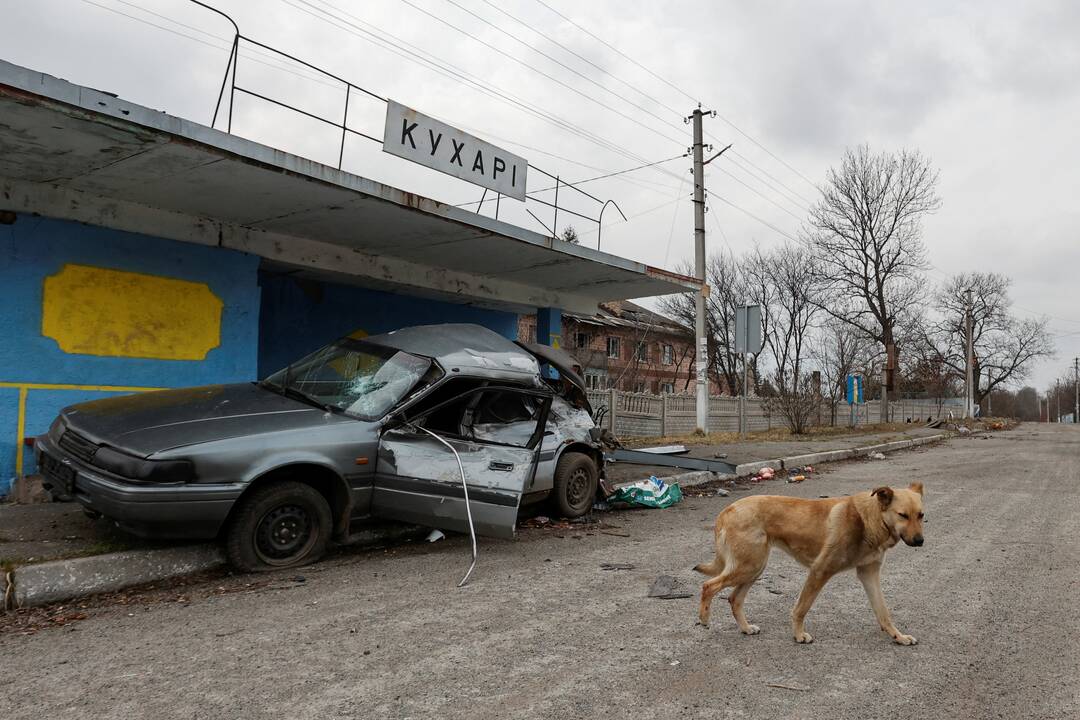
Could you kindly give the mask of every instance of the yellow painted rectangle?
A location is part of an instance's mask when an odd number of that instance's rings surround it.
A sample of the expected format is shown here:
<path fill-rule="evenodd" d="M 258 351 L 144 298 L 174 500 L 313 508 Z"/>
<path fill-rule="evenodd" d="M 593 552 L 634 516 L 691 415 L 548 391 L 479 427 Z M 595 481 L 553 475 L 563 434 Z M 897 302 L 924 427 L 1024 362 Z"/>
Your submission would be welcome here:
<path fill-rule="evenodd" d="M 175 360 L 203 360 L 209 351 L 219 346 L 223 303 L 206 284 L 158 276 L 76 264 L 66 264 L 58 273 L 44 280 L 42 314 L 42 334 L 55 340 L 64 352 L 87 355 Z"/>

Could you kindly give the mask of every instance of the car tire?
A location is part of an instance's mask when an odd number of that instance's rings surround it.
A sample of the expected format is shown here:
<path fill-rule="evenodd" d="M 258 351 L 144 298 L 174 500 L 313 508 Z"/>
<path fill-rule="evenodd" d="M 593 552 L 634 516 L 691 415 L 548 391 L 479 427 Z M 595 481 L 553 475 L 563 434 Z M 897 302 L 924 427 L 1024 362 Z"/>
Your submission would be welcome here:
<path fill-rule="evenodd" d="M 598 483 L 598 472 L 595 461 L 587 455 L 577 452 L 567 452 L 560 459 L 554 472 L 553 494 L 556 507 L 561 515 L 568 518 L 575 518 L 585 515 L 591 508 L 595 499 Z"/>
<path fill-rule="evenodd" d="M 332 529 L 332 519 L 329 505 L 324 497 L 312 487 L 296 481 L 277 481 L 256 488 L 242 497 L 227 530 L 225 546 L 228 560 L 236 568 L 246 571 L 268 571 L 294 567 L 316 562 L 325 552 Z"/>

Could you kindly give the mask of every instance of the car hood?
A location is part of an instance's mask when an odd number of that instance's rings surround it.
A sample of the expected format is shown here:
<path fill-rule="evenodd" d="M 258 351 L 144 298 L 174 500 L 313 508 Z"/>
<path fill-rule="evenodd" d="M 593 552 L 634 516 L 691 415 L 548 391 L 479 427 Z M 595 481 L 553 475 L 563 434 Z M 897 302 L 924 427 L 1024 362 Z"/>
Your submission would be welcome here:
<path fill-rule="evenodd" d="M 234 437 L 355 421 L 283 396 L 253 383 L 243 383 L 160 391 L 109 398 L 75 405 L 65 409 L 61 414 L 69 428 L 98 444 L 104 444 L 144 457 L 173 448 Z"/>

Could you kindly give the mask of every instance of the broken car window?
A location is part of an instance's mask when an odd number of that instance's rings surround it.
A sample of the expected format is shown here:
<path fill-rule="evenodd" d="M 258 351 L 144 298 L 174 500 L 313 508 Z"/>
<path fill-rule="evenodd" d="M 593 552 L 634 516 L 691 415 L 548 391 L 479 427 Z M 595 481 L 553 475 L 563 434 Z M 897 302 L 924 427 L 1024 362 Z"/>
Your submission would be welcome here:
<path fill-rule="evenodd" d="M 364 420 L 372 420 L 380 418 L 404 397 L 428 371 L 431 364 L 429 360 L 403 352 L 351 339 L 343 339 L 325 347 L 267 378 L 263 385 L 304 396 L 316 403 L 340 410 Z"/>

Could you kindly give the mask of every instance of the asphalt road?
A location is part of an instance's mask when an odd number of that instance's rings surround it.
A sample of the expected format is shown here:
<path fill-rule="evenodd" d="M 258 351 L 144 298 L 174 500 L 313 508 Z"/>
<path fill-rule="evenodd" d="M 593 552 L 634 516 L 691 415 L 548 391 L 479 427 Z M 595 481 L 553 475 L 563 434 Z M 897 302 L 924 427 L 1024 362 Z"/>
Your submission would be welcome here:
<path fill-rule="evenodd" d="M 1068 426 L 1027 425 L 988 439 L 961 439 L 877 461 L 840 464 L 798 486 L 773 481 L 752 490 L 812 497 L 850 493 L 918 479 L 926 483 L 926 545 L 916 550 L 902 545 L 890 552 L 883 572 L 884 593 L 899 628 L 920 640 L 914 648 L 894 645 L 878 628 L 854 574 L 840 575 L 827 586 L 807 619 L 813 645 L 795 645 L 787 621 L 805 571 L 779 552 L 747 600 L 748 616 L 763 632 L 750 638 L 739 634 L 723 600 L 716 603 L 712 628 L 695 627 L 696 597 L 663 601 L 644 597 L 656 575 L 674 574 L 696 595 L 700 580 L 688 568 L 710 556 L 712 519 L 731 498 L 689 498 L 671 510 L 604 514 L 605 527 L 527 530 L 516 542 L 482 541 L 480 564 L 469 587 L 454 587 L 467 564 L 467 545 L 461 539 L 345 555 L 303 571 L 304 583 L 284 574 L 250 587 L 251 576 L 223 580 L 219 594 L 187 589 L 188 602 L 150 602 L 98 608 L 85 621 L 28 635 L 0 634 L 0 718 L 441 718 L 870 718 L 1080 718 L 1080 431 Z M 601 563 L 632 563 L 633 570 L 602 571 Z"/>

